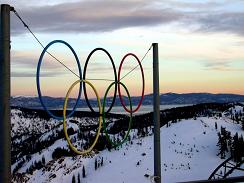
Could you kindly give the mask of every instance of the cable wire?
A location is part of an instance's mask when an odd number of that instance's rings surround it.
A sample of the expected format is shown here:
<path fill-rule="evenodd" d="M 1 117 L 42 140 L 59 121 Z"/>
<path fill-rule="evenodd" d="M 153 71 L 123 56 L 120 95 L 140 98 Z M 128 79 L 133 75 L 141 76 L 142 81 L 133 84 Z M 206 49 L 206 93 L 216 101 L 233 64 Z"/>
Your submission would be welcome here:
<path fill-rule="evenodd" d="M 13 11 L 15 14 L 23 24 L 28 30 L 39 44 L 40 44 L 43 49 L 45 48 L 44 46 L 34 33 L 33 33 L 29 27 L 23 20 L 19 15 L 15 9 L 13 9 Z M 67 66 L 53 55 L 49 52 L 47 50 L 46 53 L 48 53 L 48 54 L 62 65 L 72 73 L 80 79 L 80 76 L 78 75 Z"/>
<path fill-rule="evenodd" d="M 120 79 L 120 81 L 126 77 L 132 72 L 140 65 L 138 63 L 135 67 L 126 74 Z M 143 57 L 140 62 L 142 63 L 142 62 L 150 50 L 151 50 L 152 46 L 153 45 L 151 45 Z"/>
<path fill-rule="evenodd" d="M 114 82 L 116 80 L 108 79 L 102 79 L 90 78 L 86 78 L 86 80 L 89 80 L 93 81 L 91 80 L 96 81 L 110 81 Z"/>

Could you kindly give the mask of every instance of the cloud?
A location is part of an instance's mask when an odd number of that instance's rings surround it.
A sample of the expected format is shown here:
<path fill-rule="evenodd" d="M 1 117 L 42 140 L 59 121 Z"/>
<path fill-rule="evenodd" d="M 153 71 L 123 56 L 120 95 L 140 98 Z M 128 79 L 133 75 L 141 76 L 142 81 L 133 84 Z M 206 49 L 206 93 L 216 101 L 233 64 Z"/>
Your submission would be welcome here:
<path fill-rule="evenodd" d="M 194 10 L 199 9 L 197 10 L 203 9 L 201 10 L 208 9 L 216 9 L 224 6 L 227 2 L 221 1 L 220 2 L 214 1 L 216 2 L 210 1 L 191 1 L 173 0 L 163 0 L 165 1 L 160 1 L 158 2 L 161 6 L 165 6 L 166 5 L 172 8 L 176 8 L 181 10 L 184 9 L 190 10 Z"/>
<path fill-rule="evenodd" d="M 12 51 L 11 66 L 11 77 L 36 77 L 36 73 L 37 65 L 39 57 L 37 57 L 34 53 L 28 52 L 26 52 Z M 63 76 L 68 74 L 73 76 L 74 75 L 60 64 L 58 63 L 53 59 L 50 58 L 45 60 L 45 64 L 43 64 L 44 68 L 41 68 L 41 77 L 50 77 Z M 73 67 L 69 67 L 72 71 L 78 74 L 78 70 Z"/>
<path fill-rule="evenodd" d="M 36 77 L 36 73 L 34 70 L 33 72 L 29 71 L 23 71 L 25 72 L 19 71 L 11 71 L 11 77 L 19 77 L 17 78 L 22 77 L 20 78 L 25 77 Z M 60 72 L 42 72 L 41 75 L 41 77 L 51 77 L 62 76 L 66 73 Z"/>
<path fill-rule="evenodd" d="M 12 76 L 13 77 L 35 77 L 36 70 L 39 58 L 39 55 L 32 51 L 15 51 L 13 50 L 11 54 L 12 54 L 11 62 Z M 67 74 L 72 75 L 72 73 L 65 68 L 65 67 L 49 56 L 43 60 L 41 70 L 41 76 L 44 77 L 52 77 Z M 92 62 L 88 64 L 87 68 L 87 72 L 92 73 L 97 73 L 102 71 L 106 73 L 107 72 L 113 74 L 113 71 L 112 64 L 110 65 L 109 66 L 103 63 L 96 62 Z M 55 55 L 62 62 L 74 72 L 78 75 L 78 68 L 76 64 L 74 66 L 75 61 L 70 62 L 70 61 L 69 57 L 68 57 L 59 53 L 60 54 L 52 54 Z M 123 67 L 124 70 L 129 70 L 133 68 L 124 66 Z M 82 73 L 84 68 L 82 64 L 81 67 Z M 117 73 L 118 72 L 118 68 L 116 68 Z M 31 70 L 31 72 L 27 71 Z M 110 64 L 109 61 L 108 64 Z"/>
<path fill-rule="evenodd" d="M 129 27 L 146 26 L 159 25 L 157 24 L 168 23 L 179 19 L 183 16 L 181 13 L 168 8 L 157 8 L 151 5 L 151 1 L 115 1 L 111 0 L 103 1 L 96 1 L 93 0 L 89 1 L 85 1 L 70 3 L 66 3 L 48 6 L 37 6 L 30 8 L 16 9 L 30 27 L 36 32 L 58 32 L 62 33 L 73 32 L 97 32 L 112 31 L 117 29 Z M 12 34 L 19 34 L 24 32 L 24 27 L 20 28 L 20 22 L 16 18 L 12 18 Z"/>
<path fill-rule="evenodd" d="M 26 69 L 36 69 L 39 59 L 39 55 L 32 51 L 17 51 L 13 50 L 11 54 L 12 55 L 11 60 L 11 66 L 14 70 L 17 69 L 21 68 Z M 59 63 L 54 59 L 49 56 L 45 56 L 42 62 L 42 65 L 45 69 L 45 71 L 52 72 L 59 72 L 65 70 L 65 69 L 64 66 Z M 64 56 L 65 55 L 60 56 L 60 53 L 58 57 L 57 54 L 52 54 L 58 59 L 75 72 L 78 70 L 76 65 L 74 66 L 72 66 L 73 62 L 66 63 L 65 61 L 69 60 L 69 58 Z M 69 71 L 66 70 L 68 73 Z"/>
<path fill-rule="evenodd" d="M 205 32 L 213 33 L 214 32 L 224 32 L 237 34 L 243 36 L 244 34 L 244 13 L 242 12 L 225 12 L 221 13 L 219 12 L 215 12 L 217 13 L 212 13 L 208 15 L 202 15 L 196 18 L 196 24 L 197 22 L 200 26 L 200 29 L 199 27 L 198 31 Z"/>
<path fill-rule="evenodd" d="M 222 59 L 224 60 L 218 60 L 212 61 L 214 60 L 205 61 L 203 62 L 203 66 L 204 66 L 206 70 L 221 71 L 236 71 L 243 72 L 244 70 L 244 68 L 238 68 L 234 67 L 233 63 L 235 62 L 233 62 L 228 60 Z"/>
<path fill-rule="evenodd" d="M 143 26 L 147 27 L 167 24 L 172 23 L 178 23 L 193 31 L 213 33 L 218 32 L 235 33 L 233 34 L 244 35 L 244 15 L 243 11 L 236 11 L 237 7 L 244 6 L 243 1 L 218 1 L 214 2 L 210 1 L 191 1 L 169 0 L 162 1 L 158 0 L 146 1 L 148 0 L 131 0 L 119 1 L 109 0 L 105 1 L 99 0 L 92 0 L 88 1 L 74 1 L 63 3 L 64 1 L 60 3 L 52 3 L 44 6 L 42 2 L 39 6 L 33 6 L 33 2 L 31 7 L 23 6 L 19 10 L 17 5 L 16 9 L 30 27 L 34 32 L 51 33 L 69 33 L 106 32 L 129 27 L 138 27 Z M 12 33 L 15 35 L 26 33 L 26 30 L 16 17 L 12 17 Z M 232 6 L 232 8 L 228 8 L 228 4 Z M 196 30 L 194 25 L 199 26 Z"/>
<path fill-rule="evenodd" d="M 230 68 L 230 63 L 225 61 L 208 61 L 204 63 L 204 67 L 208 70 L 222 70 L 220 71 L 226 70 Z"/>

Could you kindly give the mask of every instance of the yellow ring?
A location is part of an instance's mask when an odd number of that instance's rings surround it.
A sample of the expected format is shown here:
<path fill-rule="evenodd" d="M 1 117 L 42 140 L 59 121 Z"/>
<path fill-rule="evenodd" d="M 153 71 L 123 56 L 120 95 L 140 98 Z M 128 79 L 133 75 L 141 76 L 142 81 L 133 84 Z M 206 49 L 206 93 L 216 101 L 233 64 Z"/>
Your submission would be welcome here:
<path fill-rule="evenodd" d="M 80 155 L 83 155 L 88 153 L 92 151 L 92 150 L 96 144 L 98 140 L 100 133 L 100 131 L 102 127 L 102 109 L 99 95 L 98 94 L 96 89 L 95 88 L 89 81 L 85 80 L 78 80 L 72 84 L 68 91 L 66 95 L 64 104 L 63 109 L 63 127 L 65 136 L 68 143 L 71 149 L 76 153 Z M 66 116 L 66 112 L 68 100 L 70 94 L 75 85 L 76 85 L 81 82 L 83 82 L 91 86 L 94 91 L 97 98 L 98 105 L 100 117 L 99 115 L 99 125 L 95 140 L 94 141 L 92 145 L 91 145 L 89 149 L 83 151 L 79 151 L 76 147 L 75 148 L 71 142 L 67 132 Z"/>

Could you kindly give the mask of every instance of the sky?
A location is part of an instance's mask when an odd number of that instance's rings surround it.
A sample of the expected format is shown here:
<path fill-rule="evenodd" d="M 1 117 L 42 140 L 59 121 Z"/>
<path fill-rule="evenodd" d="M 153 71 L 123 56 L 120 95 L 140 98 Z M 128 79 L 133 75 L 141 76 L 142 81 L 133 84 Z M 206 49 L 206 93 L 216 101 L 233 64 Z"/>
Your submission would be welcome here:
<path fill-rule="evenodd" d="M 14 7 L 19 14 L 44 45 L 54 40 L 63 40 L 70 44 L 76 52 L 83 70 L 86 59 L 90 52 L 97 47 L 102 47 L 110 53 L 116 65 L 117 73 L 121 61 L 126 53 L 135 53 L 140 60 L 149 49 L 152 43 L 159 43 L 160 93 L 172 92 L 177 93 L 205 92 L 214 93 L 229 93 L 244 94 L 244 1 L 238 0 L 208 0 L 129 0 L 122 1 L 118 0 L 44 0 L 40 1 L 28 0 L 1 0 L 1 3 L 7 3 Z M 13 13 L 11 13 L 11 95 L 15 96 L 20 95 L 37 96 L 36 83 L 36 68 L 42 49 Z M 43 95 L 59 97 L 64 97 L 68 89 L 78 78 L 45 53 L 41 69 L 41 87 Z M 87 71 L 87 78 L 100 79 L 114 79 L 111 63 L 107 55 L 98 50 L 91 57 Z M 61 44 L 54 44 L 47 50 L 78 74 L 77 64 L 69 48 Z M 123 83 L 128 87 L 130 94 L 138 96 L 141 94 L 142 82 L 141 72 L 139 68 L 123 79 Z M 153 93 L 152 50 L 150 50 L 142 62 L 145 76 L 145 94 Z M 121 74 L 122 76 L 128 72 L 137 65 L 137 61 L 132 57 L 128 57 L 124 62 Z M 91 81 L 102 98 L 111 81 Z M 71 94 L 72 98 L 78 94 L 78 86 L 76 86 Z M 88 87 L 89 97 L 95 97 L 94 92 Z M 112 88 L 108 95 L 113 94 Z M 126 95 L 125 91 L 121 92 Z"/>

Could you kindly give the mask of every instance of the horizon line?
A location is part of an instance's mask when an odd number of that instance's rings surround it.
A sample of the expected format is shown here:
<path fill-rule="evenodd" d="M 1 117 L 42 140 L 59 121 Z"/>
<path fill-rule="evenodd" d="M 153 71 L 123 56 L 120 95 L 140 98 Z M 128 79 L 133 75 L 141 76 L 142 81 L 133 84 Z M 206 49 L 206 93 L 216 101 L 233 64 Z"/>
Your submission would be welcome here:
<path fill-rule="evenodd" d="M 197 92 L 181 93 L 171 92 L 168 92 L 164 93 L 160 93 L 160 95 L 171 94 L 177 94 L 181 95 L 188 94 L 205 94 L 220 95 L 237 95 L 244 96 L 244 94 L 236 93 L 219 93 L 203 92 Z M 38 95 L 12 95 L 9 97 L 16 98 L 20 97 L 33 98 L 38 97 Z M 65 98 L 65 96 L 60 96 L 54 97 L 56 96 L 52 96 L 51 96 L 46 95 L 41 97 L 45 97 L 58 98 Z M 146 94 L 143 96 L 153 95 L 153 93 L 148 93 L 150 94 Z M 137 95 L 133 96 L 130 97 L 140 97 L 140 95 L 136 96 Z M 72 97 L 70 97 L 70 99 L 75 99 Z M 109 98 L 112 97 L 114 96 L 109 96 Z M 96 99 L 94 98 L 96 97 L 92 98 L 90 99 Z M 118 96 L 117 94 L 116 96 Z M 122 96 L 124 96 L 123 94 Z"/>

